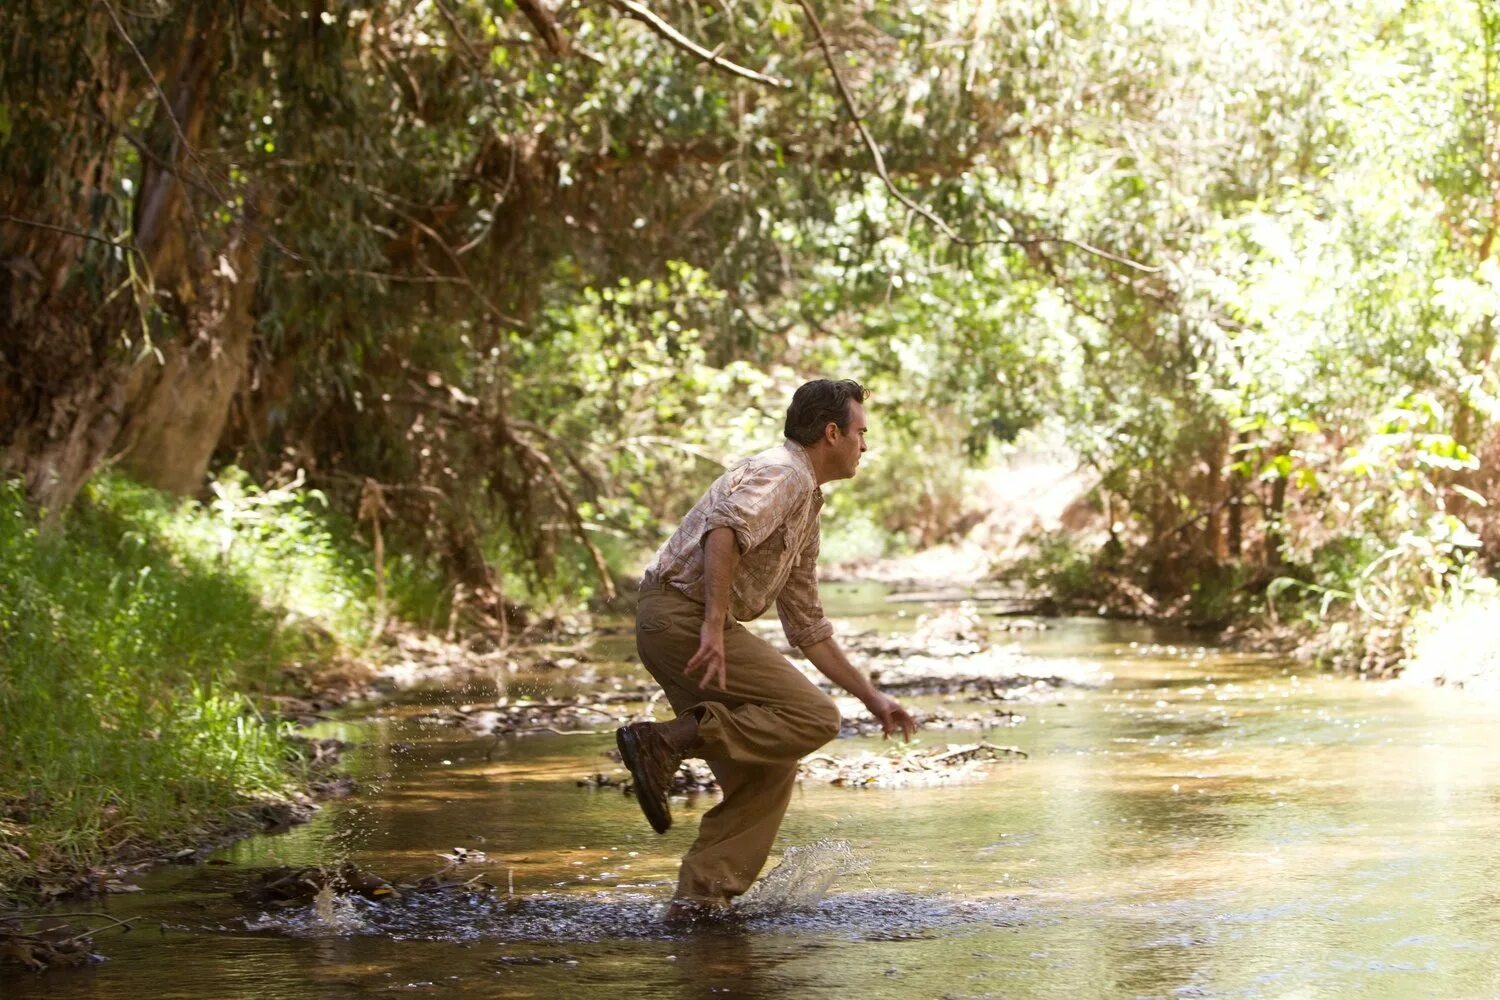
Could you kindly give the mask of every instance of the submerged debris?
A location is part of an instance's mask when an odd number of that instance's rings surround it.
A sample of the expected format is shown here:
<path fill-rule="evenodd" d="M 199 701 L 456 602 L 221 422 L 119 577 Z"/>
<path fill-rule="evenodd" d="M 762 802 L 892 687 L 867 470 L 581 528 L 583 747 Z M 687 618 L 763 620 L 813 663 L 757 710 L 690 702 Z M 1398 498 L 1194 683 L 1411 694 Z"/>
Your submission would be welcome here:
<path fill-rule="evenodd" d="M 987 765 L 1002 759 L 1027 758 L 1027 754 L 1018 748 L 981 741 L 976 743 L 880 753 L 863 753 L 849 758 L 819 753 L 805 758 L 799 765 L 798 779 L 851 787 L 917 787 L 984 779 Z M 710 769 L 699 760 L 686 760 L 673 777 L 670 795 L 689 795 L 717 792 L 719 787 Z M 600 788 L 618 788 L 626 794 L 634 794 L 629 777 L 596 772 L 577 780 L 577 787 Z M 618 761 L 618 754 L 611 750 L 604 755 Z"/>
<path fill-rule="evenodd" d="M 446 862 L 442 868 L 410 882 L 393 883 L 378 875 L 347 862 L 337 867 L 306 866 L 301 868 L 278 868 L 263 872 L 254 884 L 234 894 L 236 899 L 249 905 L 276 911 L 309 906 L 325 918 L 341 909 L 347 909 L 349 902 L 357 897 L 375 903 L 389 903 L 407 896 L 451 890 L 490 891 L 496 889 L 484 872 L 464 877 L 455 872 L 461 865 L 485 863 L 488 859 L 483 852 L 457 847 L 440 855 Z M 336 924 L 343 921 L 326 919 L 323 923 Z"/>
<path fill-rule="evenodd" d="M 0 965 L 17 964 L 35 972 L 57 967 L 71 967 L 102 962 L 104 957 L 93 951 L 93 936 L 101 932 L 118 928 L 124 933 L 131 929 L 131 923 L 103 913 L 57 913 L 28 917 L 17 916 L 0 918 Z M 66 921 L 80 919 L 107 921 L 103 926 L 80 929 Z M 33 930 L 25 930 L 27 924 L 35 925 Z"/>
<path fill-rule="evenodd" d="M 254 905 L 278 908 L 303 904 L 315 900 L 326 888 L 336 892 L 355 893 L 373 900 L 398 895 L 398 890 L 387 881 L 347 862 L 337 868 L 310 866 L 295 869 L 284 867 L 264 872 L 256 883 L 234 895 L 242 901 Z"/>
<path fill-rule="evenodd" d="M 804 759 L 799 767 L 799 778 L 847 787 L 880 787 L 885 788 L 929 786 L 985 778 L 987 765 L 1001 759 L 1026 758 L 1027 754 L 1019 748 L 981 742 L 977 743 L 907 751 L 894 750 L 879 754 L 865 753 L 845 759 L 826 754 L 814 754 Z"/>
<path fill-rule="evenodd" d="M 597 694 L 582 699 L 537 701 L 502 699 L 487 705 L 461 705 L 454 708 L 435 708 L 413 718 L 420 724 L 456 726 L 478 735 L 508 736 L 540 733 L 593 735 L 627 724 L 636 717 L 634 713 L 618 711 L 623 703 L 655 703 L 650 690 L 643 687 L 640 691 Z"/>
<path fill-rule="evenodd" d="M 351 743 L 335 738 L 316 738 L 293 732 L 286 738 L 299 748 L 306 758 L 308 766 L 314 768 L 328 768 L 338 764 L 344 752 L 350 749 Z"/>

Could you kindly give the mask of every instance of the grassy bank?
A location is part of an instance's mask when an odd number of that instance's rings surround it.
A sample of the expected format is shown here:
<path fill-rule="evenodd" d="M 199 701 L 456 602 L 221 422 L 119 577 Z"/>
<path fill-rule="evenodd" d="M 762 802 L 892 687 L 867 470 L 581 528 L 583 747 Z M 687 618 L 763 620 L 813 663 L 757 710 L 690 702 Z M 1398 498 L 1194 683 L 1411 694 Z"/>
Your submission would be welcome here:
<path fill-rule="evenodd" d="M 231 475 L 218 481 L 211 503 L 182 502 L 112 477 L 94 482 L 59 527 L 42 533 L 14 486 L 0 486 L 0 900 L 45 895 L 70 884 L 104 861 L 189 844 L 295 789 L 303 776 L 302 761 L 284 725 L 257 712 L 253 696 L 286 686 L 283 668 L 360 645 L 371 619 L 367 562 L 340 548 L 323 522 L 314 494 L 260 491 Z"/>

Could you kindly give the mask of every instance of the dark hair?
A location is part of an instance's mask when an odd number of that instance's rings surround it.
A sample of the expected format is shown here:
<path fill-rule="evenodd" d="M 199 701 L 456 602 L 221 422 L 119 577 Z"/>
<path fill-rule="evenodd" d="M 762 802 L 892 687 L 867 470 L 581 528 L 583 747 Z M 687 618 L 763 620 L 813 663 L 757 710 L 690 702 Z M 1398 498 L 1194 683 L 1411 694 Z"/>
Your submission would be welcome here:
<path fill-rule="evenodd" d="M 866 392 L 859 382 L 848 379 L 841 380 L 817 379 L 805 383 L 796 390 L 787 411 L 784 432 L 786 437 L 803 445 L 810 445 L 822 437 L 828 423 L 834 422 L 842 432 L 847 432 L 850 420 L 850 400 L 863 404 Z"/>

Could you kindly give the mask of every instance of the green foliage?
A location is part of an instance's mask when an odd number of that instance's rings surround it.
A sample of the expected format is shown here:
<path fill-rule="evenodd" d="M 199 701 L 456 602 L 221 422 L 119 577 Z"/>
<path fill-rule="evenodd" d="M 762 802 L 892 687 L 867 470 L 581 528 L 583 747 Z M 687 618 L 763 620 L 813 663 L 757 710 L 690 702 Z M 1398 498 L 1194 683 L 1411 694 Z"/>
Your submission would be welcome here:
<path fill-rule="evenodd" d="M 1065 606 L 1082 601 L 1097 601 L 1108 593 L 1097 570 L 1096 555 L 1080 544 L 1077 538 L 1065 531 L 1042 532 L 1034 538 L 1030 553 L 1010 567 L 1010 572 L 1029 583 L 1054 600 Z"/>
<path fill-rule="evenodd" d="M 1296 475 L 1302 492 L 1319 502 L 1323 515 L 1290 535 L 1289 557 L 1304 568 L 1308 579 L 1298 589 L 1316 601 L 1318 619 L 1324 618 L 1333 602 L 1347 599 L 1370 621 L 1400 627 L 1415 612 L 1440 602 L 1454 580 L 1469 567 L 1481 539 L 1447 508 L 1450 500 L 1483 499 L 1452 480 L 1452 475 L 1477 468 L 1477 458 L 1442 428 L 1448 425 L 1442 406 L 1430 393 L 1410 394 L 1372 417 L 1365 435 L 1346 447 L 1342 456 L 1303 453 Z M 1267 471 L 1267 476 L 1292 476 L 1291 462 Z"/>
<path fill-rule="evenodd" d="M 259 490 L 233 472 L 218 480 L 209 505 L 173 500 L 117 477 L 98 478 L 59 529 L 39 533 L 15 484 L 0 485 L 0 716 L 6 734 L 0 752 L 0 838 L 25 850 L 31 861 L 0 851 L 0 896 L 21 891 L 20 878 L 62 878 L 119 851 L 203 832 L 252 800 L 279 796 L 291 788 L 297 765 L 283 726 L 260 716 L 247 696 L 284 685 L 280 670 L 293 657 L 328 655 L 333 641 L 360 641 L 368 627 L 368 578 L 333 541 L 313 496 L 293 489 Z"/>
<path fill-rule="evenodd" d="M 241 470 L 230 465 L 209 484 L 212 499 L 205 504 L 182 502 L 170 509 L 152 508 L 159 500 L 152 492 L 119 480 L 106 480 L 95 488 L 103 502 L 124 501 L 132 506 L 138 523 L 148 518 L 150 527 L 176 558 L 225 575 L 259 596 L 262 603 L 283 613 L 283 625 L 315 624 L 344 646 L 357 647 L 367 642 L 374 619 L 372 570 L 369 553 L 350 544 L 353 528 L 332 515 L 322 492 L 303 488 L 301 474 L 285 486 L 260 488 Z"/>
<path fill-rule="evenodd" d="M 180 224 L 200 260 L 214 260 L 238 232 L 264 232 L 244 409 L 220 448 L 263 481 L 305 465 L 336 510 L 353 515 L 375 484 L 385 495 L 391 598 L 423 622 L 446 622 L 456 601 L 591 599 L 604 593 L 600 563 L 628 572 L 725 462 L 773 442 L 790 388 L 815 373 L 858 376 L 873 388 L 874 462 L 833 500 L 834 548 L 869 554 L 933 542 L 962 522 L 964 484 L 952 467 L 1045 420 L 1066 425 L 1070 448 L 1099 475 L 1125 563 L 1155 595 L 1226 614 L 1278 576 L 1351 596 L 1374 619 L 1434 599 L 1471 547 L 1482 444 L 1500 420 L 1494 203 L 1500 22 L 1491 3 L 1143 2 L 1106 10 L 1093 1 L 823 5 L 828 42 L 890 172 L 887 185 L 838 96 L 810 23 L 793 4 L 677 5 L 661 12 L 705 47 L 791 83 L 779 89 L 715 70 L 608 5 L 346 4 L 317 13 L 275 0 L 237 6 L 161 2 L 74 12 L 31 0 L 0 13 L 17 50 L 0 71 L 8 87 L 0 140 L 21 153 L 0 177 L 0 208 L 115 240 L 141 215 L 156 156 L 189 176 Z M 134 257 L 92 240 L 80 252 L 29 229 L 13 255 L 48 265 L 41 287 L 69 287 L 101 315 L 86 337 L 101 372 L 173 335 L 172 288 L 154 288 L 121 320 L 122 289 L 141 290 Z M 285 601 L 355 637 L 369 616 L 356 588 L 322 601 L 284 569 Z M 224 46 L 214 87 L 180 87 L 172 69 L 206 37 Z M 189 156 L 161 111 L 160 85 L 201 113 L 202 139 Z M 76 78 L 113 101 L 78 119 Z M 54 382 L 20 368 L 2 373 L 13 392 Z M 971 239 L 951 240 L 890 187 Z"/>

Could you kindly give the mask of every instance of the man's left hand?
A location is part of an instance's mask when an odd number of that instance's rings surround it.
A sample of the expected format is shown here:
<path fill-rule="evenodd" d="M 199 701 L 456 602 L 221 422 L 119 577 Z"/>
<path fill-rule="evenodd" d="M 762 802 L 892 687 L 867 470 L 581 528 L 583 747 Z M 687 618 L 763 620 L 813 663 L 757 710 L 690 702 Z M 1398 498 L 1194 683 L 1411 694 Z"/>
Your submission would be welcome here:
<path fill-rule="evenodd" d="M 884 737 L 888 738 L 899 731 L 905 741 L 910 741 L 918 728 L 916 721 L 897 701 L 887 695 L 878 692 L 865 704 L 872 715 L 881 723 Z"/>

